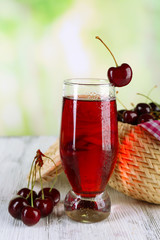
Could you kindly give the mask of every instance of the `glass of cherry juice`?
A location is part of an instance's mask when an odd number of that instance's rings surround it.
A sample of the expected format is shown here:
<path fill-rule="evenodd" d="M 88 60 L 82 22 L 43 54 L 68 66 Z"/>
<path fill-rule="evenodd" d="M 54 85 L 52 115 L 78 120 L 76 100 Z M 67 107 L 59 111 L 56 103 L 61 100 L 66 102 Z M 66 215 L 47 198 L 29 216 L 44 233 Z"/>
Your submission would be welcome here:
<path fill-rule="evenodd" d="M 113 170 L 115 165 L 118 146 L 118 137 L 117 114 L 115 94 L 114 86 L 105 79 L 72 79 L 64 81 L 63 98 L 63 103 L 61 124 L 60 143 L 60 153 L 63 167 L 72 188 L 65 197 L 64 205 L 66 214 L 73 220 L 81 222 L 97 222 L 106 218 L 110 213 L 111 204 L 109 196 L 105 188 Z"/>

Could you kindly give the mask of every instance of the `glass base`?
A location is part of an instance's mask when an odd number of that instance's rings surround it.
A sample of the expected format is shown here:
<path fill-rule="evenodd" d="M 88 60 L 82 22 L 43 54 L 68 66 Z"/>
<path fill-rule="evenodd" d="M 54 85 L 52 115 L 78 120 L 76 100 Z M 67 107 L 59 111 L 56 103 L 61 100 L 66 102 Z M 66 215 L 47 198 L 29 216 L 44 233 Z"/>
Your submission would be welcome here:
<path fill-rule="evenodd" d="M 102 193 L 97 195 L 94 197 L 90 198 L 86 198 L 82 197 L 71 190 L 70 190 L 66 196 L 64 203 L 65 212 L 67 216 L 74 220 L 79 222 L 90 223 L 98 222 L 103 220 L 109 216 L 111 208 L 111 203 L 110 198 L 106 190 Z"/>

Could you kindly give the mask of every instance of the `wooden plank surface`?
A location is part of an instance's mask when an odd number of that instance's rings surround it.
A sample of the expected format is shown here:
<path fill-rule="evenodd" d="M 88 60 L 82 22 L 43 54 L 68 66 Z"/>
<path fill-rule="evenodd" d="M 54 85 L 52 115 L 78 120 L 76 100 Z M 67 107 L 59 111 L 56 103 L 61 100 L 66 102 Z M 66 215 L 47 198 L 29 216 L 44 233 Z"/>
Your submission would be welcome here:
<path fill-rule="evenodd" d="M 32 227 L 27 227 L 20 221 L 13 219 L 9 214 L 7 209 L 9 201 L 16 193 L 21 188 L 27 186 L 27 180 L 26 178 L 30 168 L 30 165 L 37 149 L 40 149 L 44 152 L 55 141 L 55 137 L 1 137 L 0 140 L 0 215 L 0 240 L 52 240 L 81 240 L 79 239 L 88 240 L 93 239 L 104 240 L 151 240 L 160 240 L 160 206 L 139 201 L 130 198 L 108 187 L 107 188 L 111 198 L 112 204 L 111 214 L 108 219 L 98 223 L 90 224 L 78 223 L 71 220 L 64 214 L 63 207 L 63 202 L 59 203 L 50 216 L 46 218 L 41 219 L 39 223 Z M 63 172 L 58 178 L 56 185 L 61 194 L 61 200 L 63 201 L 65 195 L 70 188 L 69 184 Z M 36 190 L 41 189 L 37 185 Z"/>

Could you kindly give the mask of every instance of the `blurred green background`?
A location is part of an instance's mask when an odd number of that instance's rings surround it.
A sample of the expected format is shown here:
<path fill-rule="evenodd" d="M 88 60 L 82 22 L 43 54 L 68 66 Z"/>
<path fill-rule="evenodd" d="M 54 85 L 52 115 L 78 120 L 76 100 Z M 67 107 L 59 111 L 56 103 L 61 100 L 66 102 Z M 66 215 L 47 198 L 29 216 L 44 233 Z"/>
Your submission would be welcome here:
<path fill-rule="evenodd" d="M 115 64 L 113 60 L 105 48 L 94 36 L 98 35 L 106 42 L 113 52 L 119 64 L 126 62 L 132 66 L 133 72 L 133 80 L 129 85 L 123 88 L 119 88 L 118 98 L 129 108 L 131 108 L 131 102 L 135 103 L 146 101 L 143 97 L 137 95 L 138 92 L 146 94 L 156 85 L 158 86 L 150 95 L 153 100 L 160 103 L 160 92 L 159 88 L 160 74 L 160 0 L 65 0 L 0 0 L 0 135 L 53 135 L 58 136 L 60 127 L 62 84 L 64 79 L 75 77 L 93 77 L 106 78 L 107 69 Z M 122 108 L 118 102 L 118 109 Z"/>

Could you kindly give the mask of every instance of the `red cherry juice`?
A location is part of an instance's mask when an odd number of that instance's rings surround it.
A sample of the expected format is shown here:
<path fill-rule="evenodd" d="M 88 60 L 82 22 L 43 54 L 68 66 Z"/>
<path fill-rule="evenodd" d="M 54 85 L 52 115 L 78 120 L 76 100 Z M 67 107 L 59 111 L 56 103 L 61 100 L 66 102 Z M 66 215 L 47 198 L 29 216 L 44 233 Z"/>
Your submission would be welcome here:
<path fill-rule="evenodd" d="M 61 125 L 60 147 L 60 151 L 63 167 L 74 192 L 84 197 L 92 197 L 99 193 L 103 192 L 115 165 L 116 157 L 118 146 L 118 135 L 116 102 L 115 99 L 97 100 L 90 100 L 85 97 L 76 100 L 69 97 L 63 97 L 63 105 Z"/>

